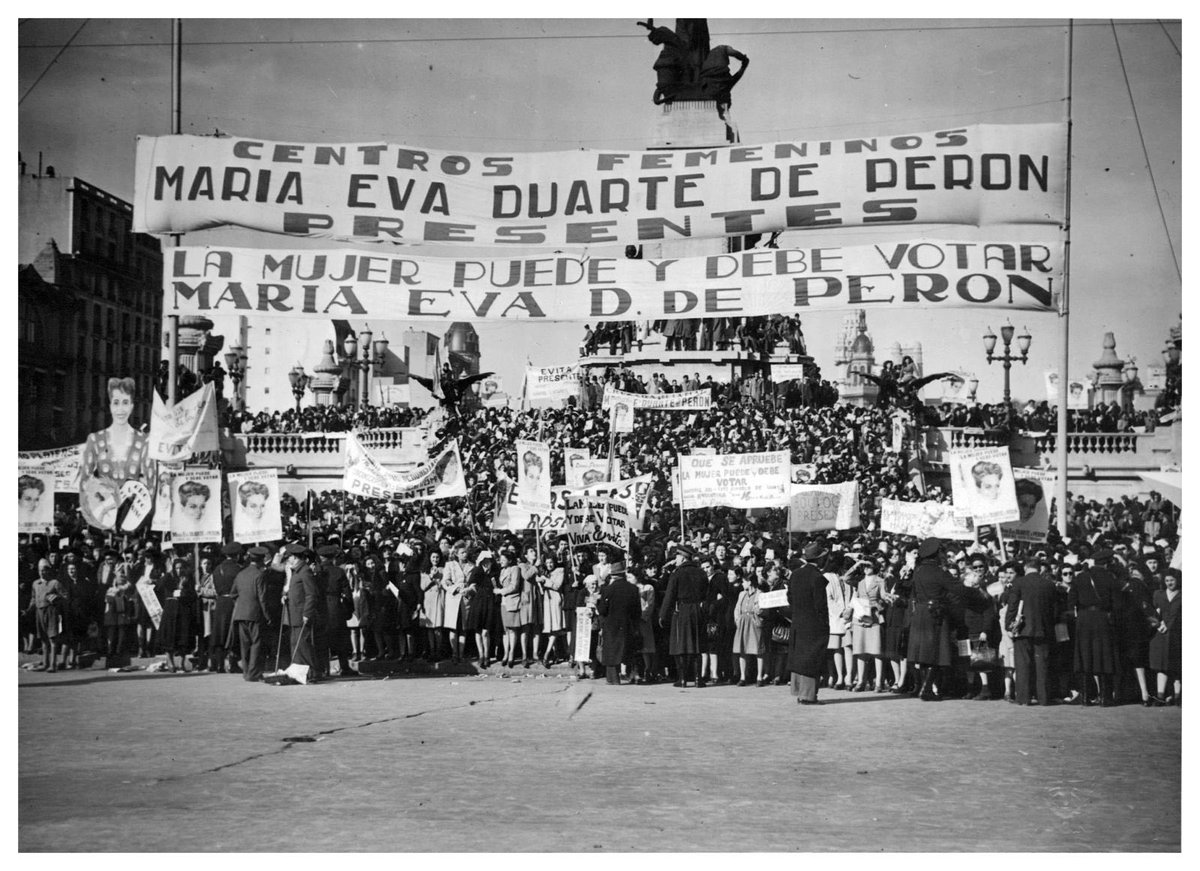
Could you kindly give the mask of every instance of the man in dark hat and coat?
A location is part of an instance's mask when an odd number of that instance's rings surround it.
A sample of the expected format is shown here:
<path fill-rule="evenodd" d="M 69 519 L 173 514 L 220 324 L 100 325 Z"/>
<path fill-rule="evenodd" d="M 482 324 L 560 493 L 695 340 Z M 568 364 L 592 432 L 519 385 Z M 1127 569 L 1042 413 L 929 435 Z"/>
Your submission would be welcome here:
<path fill-rule="evenodd" d="M 794 556 L 789 566 L 790 574 L 787 585 L 789 604 L 791 608 L 791 627 L 788 642 L 788 668 L 792 674 L 791 683 L 799 704 L 806 705 L 822 704 L 817 699 L 819 680 L 825 672 L 829 634 L 829 621 L 826 588 L 828 581 L 818 564 L 828 556 L 828 549 L 818 540 L 806 545 L 799 557 Z"/>
<path fill-rule="evenodd" d="M 912 576 L 912 602 L 908 652 L 908 660 L 918 673 L 915 684 L 923 701 L 937 701 L 941 698 L 933 692 L 939 669 L 952 665 L 950 645 L 950 588 L 956 583 L 952 576 L 941 567 L 938 561 L 941 544 L 940 539 L 930 538 L 921 542 L 917 554 L 917 564 Z"/>
<path fill-rule="evenodd" d="M 327 606 L 322 593 L 307 558 L 309 551 L 305 544 L 297 542 L 285 546 L 287 580 L 285 584 L 285 613 L 290 635 L 291 664 L 310 666 L 310 674 L 317 676 L 320 672 L 314 644 L 314 636 L 318 629 L 323 629 Z"/>
<path fill-rule="evenodd" d="M 340 674 L 351 674 L 352 670 L 349 660 L 350 646 L 350 634 L 346 624 L 353 611 L 353 600 L 349 582 L 344 570 L 335 562 L 341 551 L 337 545 L 327 544 L 317 549 L 320 560 L 319 571 L 324 583 L 328 623 L 327 634 L 328 654 L 325 659 L 338 658 Z"/>
<path fill-rule="evenodd" d="M 597 611 L 601 619 L 602 664 L 606 667 L 606 682 L 612 684 L 620 684 L 619 666 L 632 658 L 641 629 L 641 601 L 638 587 L 629 581 L 624 560 L 619 559 L 612 563 L 608 581 L 597 602 Z"/>
<path fill-rule="evenodd" d="M 232 618 L 235 602 L 233 595 L 236 579 L 243 568 L 237 559 L 243 554 L 243 547 L 235 541 L 222 547 L 221 551 L 223 559 L 212 571 L 212 583 L 215 594 L 210 614 L 211 618 L 211 631 L 208 655 L 208 670 L 222 673 L 226 672 L 226 653 L 231 644 L 234 632 Z"/>
<path fill-rule="evenodd" d="M 1007 594 L 1007 614 L 1012 615 L 1016 690 L 1015 703 L 1027 706 L 1031 701 L 1031 678 L 1036 675 L 1036 697 L 1040 705 L 1049 705 L 1048 680 L 1050 646 L 1054 639 L 1058 613 L 1057 600 L 1057 589 L 1053 581 L 1041 572 L 1041 567 L 1037 557 L 1030 557 L 1024 564 L 1025 574 L 1014 581 Z"/>
<path fill-rule="evenodd" d="M 1113 556 L 1111 549 L 1096 550 L 1091 559 L 1092 566 L 1078 574 L 1068 593 L 1068 607 L 1074 610 L 1076 617 L 1074 671 L 1084 676 L 1081 700 L 1084 705 L 1112 706 L 1112 677 L 1116 672 L 1116 654 L 1112 617 L 1119 585 L 1109 566 Z M 1098 696 L 1092 695 L 1098 688 Z"/>
<path fill-rule="evenodd" d="M 255 546 L 248 550 L 248 564 L 237 573 L 230 595 L 234 604 L 231 617 L 240 645 L 242 675 L 245 681 L 261 681 L 263 670 L 263 635 L 268 622 L 267 588 L 263 578 L 264 571 L 263 562 L 269 552 L 265 547 Z"/>
<path fill-rule="evenodd" d="M 695 675 L 696 687 L 702 687 L 706 684 L 699 675 L 703 605 L 706 597 L 707 583 L 704 573 L 694 562 L 695 550 L 679 544 L 674 551 L 675 567 L 668 578 L 666 591 L 659 612 L 659 623 L 664 626 L 670 621 L 670 637 L 669 654 L 676 658 L 677 674 L 675 686 L 684 688 L 689 678 L 689 672 Z"/>

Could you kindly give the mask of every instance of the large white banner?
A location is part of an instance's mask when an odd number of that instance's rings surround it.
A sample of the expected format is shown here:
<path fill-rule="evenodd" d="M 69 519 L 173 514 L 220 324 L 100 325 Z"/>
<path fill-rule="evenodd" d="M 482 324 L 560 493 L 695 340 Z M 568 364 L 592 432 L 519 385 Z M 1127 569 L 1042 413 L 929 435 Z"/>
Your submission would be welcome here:
<path fill-rule="evenodd" d="M 527 367 L 525 377 L 525 396 L 526 400 L 562 399 L 578 395 L 582 371 L 581 367 L 576 364 L 547 367 Z"/>
<path fill-rule="evenodd" d="M 384 143 L 294 143 L 233 136 L 138 136 L 136 152 L 133 232 L 180 233 L 226 225 L 282 234 L 415 245 L 559 247 L 662 241 L 849 226 L 956 224 L 1060 224 L 1065 218 L 1066 125 L 1050 124 L 986 124 L 831 141 L 784 142 L 662 151 L 452 152 Z"/>
<path fill-rule="evenodd" d="M 236 541 L 243 542 L 275 541 L 283 538 L 278 476 L 276 468 L 266 468 L 230 474 L 228 478 L 229 491 L 233 522 L 233 536 Z"/>
<path fill-rule="evenodd" d="M 174 476 L 171 484 L 173 508 L 170 521 L 171 540 L 173 544 L 187 544 L 222 541 L 221 480 L 221 471 L 216 469 L 188 469 Z"/>
<path fill-rule="evenodd" d="M 18 533 L 48 533 L 54 524 L 54 499 L 57 477 L 54 470 L 35 463 L 18 462 Z"/>
<path fill-rule="evenodd" d="M 1015 541 L 1043 542 L 1047 540 L 1050 521 L 1050 503 L 1054 496 L 1057 484 L 1057 473 L 1053 470 L 1016 467 L 1012 470 L 1015 482 L 1014 486 L 1019 514 L 1018 521 L 1000 524 L 1004 538 Z"/>
<path fill-rule="evenodd" d="M 932 537 L 957 540 L 975 540 L 975 529 L 970 517 L 957 515 L 952 504 L 932 501 L 918 502 L 907 502 L 891 499 L 883 499 L 881 503 L 880 531 L 888 533 L 909 535 L 920 539 Z"/>
<path fill-rule="evenodd" d="M 18 452 L 18 461 L 21 466 L 26 466 L 54 473 L 56 481 L 56 490 L 62 492 L 77 492 L 80 484 L 80 472 L 84 447 L 84 443 L 64 448 L 41 451 L 26 451 Z"/>
<path fill-rule="evenodd" d="M 788 503 L 791 491 L 790 470 L 790 453 L 785 451 L 759 453 L 704 455 L 697 456 L 679 455 L 680 483 L 679 491 L 682 507 L 686 509 L 720 506 L 743 508 L 783 506 Z"/>
<path fill-rule="evenodd" d="M 859 494 L 857 480 L 843 483 L 822 485 L 792 484 L 789 508 L 789 531 L 845 530 L 860 526 Z"/>
<path fill-rule="evenodd" d="M 535 321 L 658 320 L 798 314 L 819 310 L 849 310 L 868 305 L 932 311 L 955 308 L 1051 311 L 1062 284 L 1064 253 L 1060 231 L 1047 227 L 1034 242 L 1013 240 L 1000 232 L 985 241 L 956 241 L 953 237 L 915 238 L 870 244 L 771 249 L 662 260 L 572 256 L 564 253 L 510 260 L 417 257 L 384 250 L 324 249 L 320 250 L 181 247 L 164 255 L 165 314 L 240 314 L 258 318 L 342 318 L 420 321 L 530 320 Z"/>
<path fill-rule="evenodd" d="M 214 386 L 210 383 L 168 409 L 156 390 L 153 395 L 149 439 L 149 457 L 161 461 L 180 461 L 189 459 L 196 453 L 219 450 L 218 421 Z"/>
<path fill-rule="evenodd" d="M 953 450 L 947 455 L 951 478 L 953 503 L 960 513 L 970 514 L 976 526 L 1018 519 L 1019 513 L 1009 452 L 1006 446 L 983 447 Z"/>
<path fill-rule="evenodd" d="M 386 469 L 363 447 L 356 434 L 352 432 L 345 435 L 345 462 L 343 474 L 343 489 L 348 493 L 399 502 L 438 499 L 465 496 L 467 492 L 462 462 L 457 443 L 453 442 L 435 457 L 408 473 L 399 473 Z"/>
<path fill-rule="evenodd" d="M 547 443 L 525 440 L 516 440 L 515 445 L 517 464 L 517 476 L 523 506 L 532 511 L 548 511 L 550 507 L 551 475 L 550 448 Z"/>
<path fill-rule="evenodd" d="M 619 403 L 623 403 L 636 410 L 702 410 L 710 408 L 712 404 L 711 391 L 707 389 L 661 394 L 641 394 L 622 391 L 607 385 L 602 397 L 602 409 L 609 410 Z"/>
<path fill-rule="evenodd" d="M 564 500 L 567 495 L 617 499 L 626 502 L 635 532 L 642 524 L 649 495 L 653 487 L 653 476 L 648 474 L 612 483 L 603 482 L 580 488 L 555 487 L 551 488 L 550 507 L 547 511 L 532 511 L 522 505 L 519 483 L 510 479 L 501 478 L 498 487 L 492 528 L 497 530 L 550 529 L 562 532 L 565 528 Z"/>

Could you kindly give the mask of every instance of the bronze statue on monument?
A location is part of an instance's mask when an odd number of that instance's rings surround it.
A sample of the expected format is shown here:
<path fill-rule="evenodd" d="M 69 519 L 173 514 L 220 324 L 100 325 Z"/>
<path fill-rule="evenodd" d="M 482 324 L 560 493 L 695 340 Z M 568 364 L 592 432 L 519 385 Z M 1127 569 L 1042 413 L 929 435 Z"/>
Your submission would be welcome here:
<path fill-rule="evenodd" d="M 672 103 L 677 100 L 715 101 L 722 116 L 726 108 L 731 105 L 731 92 L 748 67 L 749 57 L 726 44 L 710 48 L 707 19 L 676 19 L 676 30 L 654 24 L 654 20 L 638 21 L 638 25 L 647 28 L 649 42 L 663 47 L 653 66 L 657 74 L 657 82 L 653 98 L 655 105 Z M 731 73 L 730 60 L 738 60 L 741 65 L 736 73 Z"/>

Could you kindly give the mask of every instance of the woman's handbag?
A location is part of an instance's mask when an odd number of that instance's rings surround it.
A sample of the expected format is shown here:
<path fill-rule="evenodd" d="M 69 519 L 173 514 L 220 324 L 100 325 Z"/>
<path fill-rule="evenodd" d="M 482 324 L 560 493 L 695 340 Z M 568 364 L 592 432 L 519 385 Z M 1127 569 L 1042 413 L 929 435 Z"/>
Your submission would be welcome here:
<path fill-rule="evenodd" d="M 972 639 L 970 643 L 970 658 L 969 665 L 970 669 L 982 671 L 991 669 L 999 663 L 998 651 L 984 640 Z"/>
<path fill-rule="evenodd" d="M 777 625 L 772 627 L 771 632 L 771 641 L 780 644 L 788 644 L 790 639 L 790 626 L 786 625 Z"/>

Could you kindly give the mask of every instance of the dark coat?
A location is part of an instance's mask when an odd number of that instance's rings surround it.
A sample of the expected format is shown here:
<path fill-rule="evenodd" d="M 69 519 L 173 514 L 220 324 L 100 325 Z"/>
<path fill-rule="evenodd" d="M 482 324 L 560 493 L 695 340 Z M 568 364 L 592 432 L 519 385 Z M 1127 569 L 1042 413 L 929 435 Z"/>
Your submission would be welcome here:
<path fill-rule="evenodd" d="M 1166 633 L 1156 633 L 1150 641 L 1149 650 L 1149 667 L 1161 673 L 1167 674 L 1169 678 L 1181 680 L 1182 662 L 1182 592 L 1177 593 L 1173 601 L 1169 601 L 1165 589 L 1153 592 L 1153 604 L 1159 617 L 1167 628 Z"/>
<path fill-rule="evenodd" d="M 664 625 L 670 620 L 670 655 L 689 655 L 702 653 L 703 608 L 707 590 L 707 580 L 703 571 L 693 563 L 686 562 L 674 569 L 668 579 L 666 591 L 659 612 L 659 622 Z"/>
<path fill-rule="evenodd" d="M 922 665 L 949 666 L 951 662 L 950 635 L 952 622 L 950 590 L 957 585 L 952 576 L 940 567 L 935 558 L 923 561 L 917 565 L 912 574 L 912 600 L 908 650 L 908 658 L 911 663 Z"/>
<path fill-rule="evenodd" d="M 346 622 L 353 613 L 353 601 L 349 581 L 343 569 L 339 565 L 332 564 L 320 567 L 324 576 L 328 621 L 331 629 L 345 629 Z"/>
<path fill-rule="evenodd" d="M 236 560 L 228 558 L 221 561 L 213 570 L 212 581 L 216 594 L 211 614 L 211 636 L 215 645 L 224 646 L 231 624 L 235 601 L 232 596 L 237 577 L 243 568 Z"/>
<path fill-rule="evenodd" d="M 1015 579 L 1007 594 L 1008 617 L 1013 619 L 1020 607 L 1022 615 L 1022 625 L 1015 634 L 1015 637 L 1023 637 L 1041 641 L 1052 641 L 1055 637 L 1055 626 L 1058 614 L 1057 588 L 1053 581 L 1039 573 L 1031 573 Z"/>
<path fill-rule="evenodd" d="M 824 574 L 811 564 L 797 561 L 790 566 L 791 572 L 788 582 L 788 600 L 791 607 L 791 626 L 788 653 L 788 667 L 791 672 L 808 677 L 818 678 L 824 674 L 829 636 L 829 620 L 826 588 L 828 581 Z"/>
<path fill-rule="evenodd" d="M 234 604 L 232 615 L 232 621 L 265 622 L 270 612 L 267 605 L 267 589 L 263 579 L 263 569 L 259 566 L 252 564 L 241 569 L 236 576 L 231 594 Z"/>
<path fill-rule="evenodd" d="M 602 653 L 601 662 L 606 666 L 618 666 L 627 659 L 633 648 L 635 639 L 640 638 L 641 630 L 641 602 L 638 588 L 627 580 L 624 574 L 614 574 L 602 592 L 597 603 L 597 611 L 601 618 L 601 637 Z"/>
<path fill-rule="evenodd" d="M 326 612 L 326 604 L 314 574 L 307 564 L 293 572 L 288 587 L 286 617 L 288 625 L 292 627 L 301 627 L 306 621 L 315 624 L 323 622 Z"/>
<path fill-rule="evenodd" d="M 1115 599 L 1119 591 L 1116 579 L 1106 568 L 1095 567 L 1078 574 L 1068 593 L 1068 605 L 1076 609 L 1076 618 L 1074 669 L 1078 673 L 1105 675 L 1112 675 L 1118 670 L 1113 622 Z"/>

